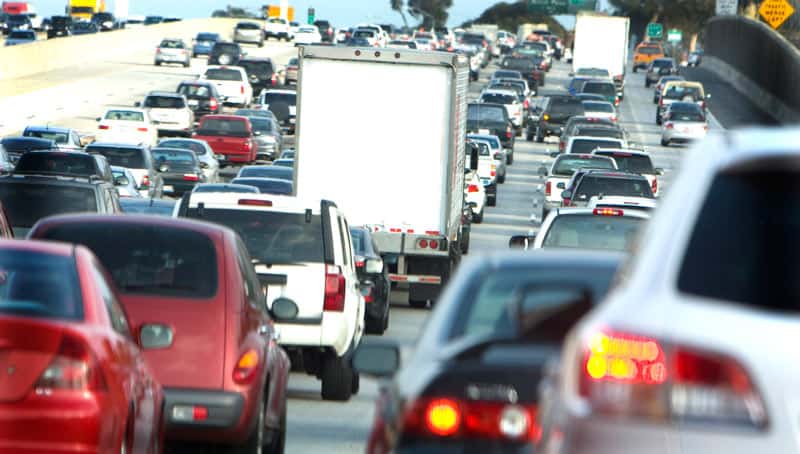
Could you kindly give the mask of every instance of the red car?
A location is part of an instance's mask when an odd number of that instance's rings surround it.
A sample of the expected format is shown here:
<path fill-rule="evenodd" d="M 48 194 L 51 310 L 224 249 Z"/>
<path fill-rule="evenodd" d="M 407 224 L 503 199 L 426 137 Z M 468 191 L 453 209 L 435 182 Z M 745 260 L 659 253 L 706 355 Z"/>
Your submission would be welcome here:
<path fill-rule="evenodd" d="M 225 162 L 238 163 L 250 163 L 256 160 L 257 145 L 254 138 L 256 134 L 253 130 L 249 119 L 243 116 L 229 115 L 205 115 L 200 120 L 197 128 L 193 135 L 193 138 L 206 141 L 215 153 L 224 157 Z"/>
<path fill-rule="evenodd" d="M 166 437 L 170 441 L 207 442 L 239 446 L 242 452 L 256 453 L 260 442 L 266 452 L 284 452 L 287 378 L 290 368 L 288 356 L 277 343 L 277 336 L 262 287 L 243 242 L 233 230 L 213 224 L 180 219 L 136 216 L 67 215 L 43 219 L 30 231 L 30 237 L 77 243 L 87 246 L 96 254 L 112 275 L 135 330 L 149 346 L 159 347 L 145 352 L 145 359 L 164 388 Z"/>
<path fill-rule="evenodd" d="M 161 387 L 150 372 L 136 343 L 125 312 L 96 257 L 85 247 L 33 241 L 0 240 L 0 453 L 161 453 L 163 395 Z"/>

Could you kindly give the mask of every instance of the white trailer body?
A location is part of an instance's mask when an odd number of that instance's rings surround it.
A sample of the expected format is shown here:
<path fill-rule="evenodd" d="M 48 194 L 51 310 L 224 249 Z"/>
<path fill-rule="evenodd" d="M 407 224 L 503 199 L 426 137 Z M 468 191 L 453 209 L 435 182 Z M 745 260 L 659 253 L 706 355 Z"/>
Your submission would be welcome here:
<path fill-rule="evenodd" d="M 573 71 L 582 68 L 602 68 L 607 69 L 617 85 L 617 91 L 620 96 L 623 89 L 628 50 L 630 20 L 626 17 L 617 17 L 588 12 L 582 12 L 577 15 L 573 51 Z"/>

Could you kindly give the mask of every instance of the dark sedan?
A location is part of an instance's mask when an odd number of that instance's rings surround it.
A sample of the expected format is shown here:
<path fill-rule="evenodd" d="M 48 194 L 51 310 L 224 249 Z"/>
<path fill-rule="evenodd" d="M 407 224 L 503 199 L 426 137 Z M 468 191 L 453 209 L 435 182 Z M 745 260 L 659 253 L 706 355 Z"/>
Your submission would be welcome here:
<path fill-rule="evenodd" d="M 235 178 L 231 181 L 232 184 L 252 186 L 258 188 L 260 193 L 282 195 L 291 195 L 293 191 L 293 185 L 292 181 L 275 178 L 243 177 Z"/>
<path fill-rule="evenodd" d="M 168 195 L 181 196 L 183 193 L 192 191 L 196 184 L 205 182 L 205 176 L 200 166 L 200 163 L 194 151 L 174 148 L 154 148 L 150 151 L 157 168 L 161 174 L 164 184 L 163 192 Z"/>
<path fill-rule="evenodd" d="M 354 364 L 360 372 L 382 377 L 394 376 L 392 382 L 382 387 L 367 448 L 370 453 L 408 453 L 415 452 L 462 453 L 530 453 L 540 434 L 536 421 L 539 382 L 557 357 L 562 342 L 571 326 L 606 294 L 621 259 L 620 255 L 569 251 L 540 251 L 533 253 L 491 255 L 464 263 L 436 304 L 410 360 L 400 368 L 399 346 L 384 342 L 363 342 L 354 356 Z"/>
<path fill-rule="evenodd" d="M 293 181 L 293 174 L 294 172 L 292 168 L 270 165 L 251 165 L 242 167 L 237 175 L 237 178 L 247 177 L 266 178 L 275 178 L 289 181 Z"/>
<path fill-rule="evenodd" d="M 360 282 L 369 281 L 373 283 L 369 294 L 365 296 L 365 318 L 366 332 L 370 334 L 383 334 L 388 327 L 389 321 L 390 294 L 391 288 L 388 273 L 388 269 L 384 264 L 379 249 L 368 228 L 360 227 L 351 227 L 350 230 L 356 263 L 356 269 Z"/>

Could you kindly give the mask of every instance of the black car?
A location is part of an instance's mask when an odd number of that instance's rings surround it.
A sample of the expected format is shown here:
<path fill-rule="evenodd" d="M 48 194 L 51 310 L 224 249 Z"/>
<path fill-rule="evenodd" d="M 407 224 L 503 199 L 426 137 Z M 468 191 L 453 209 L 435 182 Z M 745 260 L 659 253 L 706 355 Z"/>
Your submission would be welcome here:
<path fill-rule="evenodd" d="M 365 324 L 366 332 L 370 334 L 383 334 L 388 327 L 389 321 L 391 287 L 388 274 L 388 267 L 384 266 L 377 244 L 372 236 L 370 229 L 362 227 L 351 227 L 350 230 L 355 258 L 356 271 L 361 282 L 368 281 L 373 283 L 369 294 L 365 296 Z"/>
<path fill-rule="evenodd" d="M 414 353 L 405 364 L 400 365 L 400 347 L 388 341 L 362 341 L 353 358 L 353 364 L 360 373 L 392 379 L 391 383 L 384 384 L 379 393 L 374 422 L 368 441 L 366 452 L 430 453 L 530 453 L 539 435 L 536 423 L 539 383 L 552 365 L 570 328 L 607 293 L 622 256 L 610 253 L 566 251 L 538 251 L 534 253 L 492 255 L 463 263 L 427 321 Z"/>
<path fill-rule="evenodd" d="M 184 193 L 192 191 L 197 184 L 205 182 L 205 177 L 196 154 L 191 150 L 157 147 L 150 150 L 156 167 L 161 174 L 164 187 L 163 192 L 166 194 L 181 197 Z"/>
<path fill-rule="evenodd" d="M 65 36 L 69 36 L 72 34 L 73 20 L 72 16 L 53 16 L 50 20 L 50 27 L 47 31 L 47 38 L 50 39 L 57 37 Z"/>
<path fill-rule="evenodd" d="M 244 68 L 247 74 L 248 80 L 252 88 L 254 93 L 258 94 L 263 90 L 273 86 L 277 84 L 275 67 L 271 59 L 267 58 L 246 57 L 239 60 L 237 66 Z"/>
<path fill-rule="evenodd" d="M 12 226 L 15 238 L 24 238 L 33 225 L 41 219 L 50 216 L 68 213 L 101 213 L 110 214 L 120 212 L 119 196 L 114 185 L 108 181 L 76 177 L 72 178 L 32 175 L 19 175 L 12 177 L 0 178 L 0 201 L 5 209 Z"/>
<path fill-rule="evenodd" d="M 276 178 L 254 177 L 238 177 L 231 180 L 232 184 L 251 186 L 258 188 L 260 193 L 282 195 L 291 195 L 293 191 L 293 182 L 285 179 Z"/>
<path fill-rule="evenodd" d="M 95 23 L 100 31 L 110 31 L 115 29 L 119 27 L 116 19 L 112 13 L 106 12 L 97 12 L 92 15 L 91 22 Z"/>
<path fill-rule="evenodd" d="M 660 78 L 664 76 L 678 74 L 678 68 L 675 62 L 672 58 L 657 58 L 651 62 L 647 69 L 645 77 L 645 87 L 649 87 L 653 84 L 657 83 Z"/>
<path fill-rule="evenodd" d="M 542 108 L 539 117 L 539 121 L 533 124 L 529 121 L 527 133 L 528 137 L 534 137 L 537 142 L 543 142 L 545 138 L 552 135 L 559 136 L 563 133 L 565 124 L 571 117 L 579 115 L 584 115 L 585 110 L 581 100 L 572 95 L 549 95 Z"/>
<path fill-rule="evenodd" d="M 92 180 L 96 179 L 114 183 L 111 169 L 105 157 L 101 155 L 94 155 L 79 151 L 41 150 L 25 153 L 20 157 L 13 171 L 13 175 L 40 175 L 83 177 Z"/>
<path fill-rule="evenodd" d="M 263 93 L 259 100 L 259 104 L 271 111 L 282 128 L 290 134 L 294 134 L 296 125 L 296 113 L 291 112 L 296 109 L 297 101 L 297 93 L 293 89 L 287 90 L 269 90 Z"/>
<path fill-rule="evenodd" d="M 146 16 L 144 21 L 144 25 L 154 25 L 159 24 L 164 22 L 164 18 L 161 16 Z"/>
<path fill-rule="evenodd" d="M 148 214 L 171 217 L 176 203 L 175 200 L 148 198 L 130 197 L 120 198 L 121 209 L 123 213 L 132 214 Z"/>
<path fill-rule="evenodd" d="M 72 29 L 72 34 L 77 35 L 92 34 L 100 32 L 96 23 L 90 22 L 74 22 Z"/>
<path fill-rule="evenodd" d="M 5 149 L 0 145 L 0 176 L 6 175 L 12 172 L 15 166 L 11 161 Z"/>
<path fill-rule="evenodd" d="M 294 172 L 292 168 L 268 165 L 253 165 L 242 167 L 237 175 L 237 178 L 249 177 L 262 178 L 275 178 L 289 181 L 293 181 Z"/>
<path fill-rule="evenodd" d="M 467 133 L 478 134 L 488 134 L 495 135 L 499 138 L 504 149 L 513 149 L 515 136 L 514 129 L 505 106 L 501 104 L 485 103 L 469 103 L 467 113 Z"/>
<path fill-rule="evenodd" d="M 500 65 L 503 69 L 519 71 L 528 82 L 530 86 L 540 87 L 545 85 L 546 80 L 545 75 L 545 71 L 541 69 L 541 57 L 515 56 L 505 56 Z"/>
<path fill-rule="evenodd" d="M 321 36 L 322 42 L 333 42 L 335 35 L 335 31 L 333 27 L 328 20 L 317 20 L 312 24 L 317 27 Z"/>
<path fill-rule="evenodd" d="M 218 41 L 214 43 L 209 54 L 208 65 L 236 65 L 244 56 L 241 46 L 237 43 L 224 41 Z"/>
<path fill-rule="evenodd" d="M 207 81 L 185 81 L 180 83 L 176 90 L 176 92 L 185 96 L 189 107 L 195 114 L 195 121 L 197 121 L 204 115 L 221 113 L 224 99 L 219 93 L 215 84 Z"/>
<path fill-rule="evenodd" d="M 0 140 L 0 144 L 5 150 L 8 156 L 8 158 L 12 163 L 16 163 L 19 160 L 20 156 L 30 151 L 39 150 L 45 150 L 56 149 L 57 145 L 55 140 L 32 137 L 22 137 L 6 137 Z"/>
<path fill-rule="evenodd" d="M 33 30 L 33 26 L 32 22 L 30 18 L 27 14 L 9 14 L 5 20 L 6 26 L 3 31 L 7 34 L 14 30 Z"/>

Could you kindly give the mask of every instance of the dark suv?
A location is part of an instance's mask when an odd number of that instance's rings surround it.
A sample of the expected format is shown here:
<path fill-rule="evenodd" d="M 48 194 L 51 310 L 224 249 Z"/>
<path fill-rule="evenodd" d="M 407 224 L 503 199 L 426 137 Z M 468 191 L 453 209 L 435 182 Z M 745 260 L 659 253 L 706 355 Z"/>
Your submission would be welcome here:
<path fill-rule="evenodd" d="M 189 107 L 195 114 L 195 121 L 198 121 L 204 115 L 221 113 L 224 100 L 218 91 L 215 84 L 207 81 L 185 81 L 180 83 L 177 88 L 176 92 L 185 96 Z"/>
<path fill-rule="evenodd" d="M 368 334 L 383 334 L 388 327 L 389 322 L 390 300 L 391 287 L 388 274 L 388 267 L 384 265 L 379 248 L 371 233 L 370 229 L 363 227 L 350 227 L 355 258 L 356 271 L 361 282 L 369 281 L 373 284 L 369 294 L 365 296 L 365 329 Z"/>
<path fill-rule="evenodd" d="M 239 60 L 237 66 L 244 68 L 247 74 L 248 80 L 255 94 L 259 93 L 263 90 L 276 84 L 276 80 L 274 79 L 275 69 L 273 62 L 268 58 L 245 57 Z"/>
<path fill-rule="evenodd" d="M 34 175 L 80 177 L 87 178 L 91 180 L 102 180 L 113 184 L 113 178 L 111 169 L 105 157 L 101 155 L 93 155 L 83 152 L 48 150 L 50 151 L 32 151 L 25 154 L 20 157 L 13 171 L 13 175 Z"/>
<path fill-rule="evenodd" d="M 244 54 L 241 47 L 238 43 L 222 41 L 216 41 L 210 51 L 208 63 L 210 65 L 234 65 L 238 64 L 239 60 L 243 58 Z"/>
<path fill-rule="evenodd" d="M 95 23 L 99 31 L 110 31 L 118 28 L 118 23 L 115 17 L 112 13 L 106 12 L 99 12 L 92 15 L 91 22 Z"/>
<path fill-rule="evenodd" d="M 312 24 L 318 27 L 322 42 L 332 42 L 334 38 L 334 29 L 330 22 L 326 20 L 317 20 Z"/>
<path fill-rule="evenodd" d="M 111 214 L 121 212 L 118 193 L 113 184 L 103 180 L 32 175 L 15 175 L 0 179 L 0 200 L 6 211 L 15 237 L 23 239 L 36 222 L 45 217 L 67 213 L 90 213 Z"/>
<path fill-rule="evenodd" d="M 110 165 L 128 168 L 134 176 L 136 187 L 142 196 L 149 197 L 161 197 L 163 190 L 163 180 L 154 163 L 149 148 L 145 146 L 124 144 L 95 142 L 87 146 L 85 151 L 91 154 L 98 154 L 104 156 Z"/>
<path fill-rule="evenodd" d="M 50 39 L 57 37 L 64 36 L 69 36 L 72 34 L 73 20 L 71 16 L 53 16 L 50 21 L 50 27 L 47 31 L 47 38 Z"/>
<path fill-rule="evenodd" d="M 484 134 L 495 135 L 499 138 L 504 149 L 513 149 L 515 136 L 513 126 L 505 106 L 501 104 L 485 103 L 472 103 L 468 104 L 466 129 L 468 134 Z"/>
<path fill-rule="evenodd" d="M 645 87 L 649 87 L 653 84 L 657 83 L 660 78 L 664 76 L 678 74 L 678 69 L 676 63 L 672 58 L 659 58 L 654 60 L 648 67 L 645 78 Z"/>
<path fill-rule="evenodd" d="M 22 137 L 6 137 L 0 140 L 0 145 L 5 149 L 8 159 L 12 163 L 16 163 L 22 155 L 30 151 L 37 150 L 43 150 L 56 149 L 57 145 L 55 141 L 51 139 L 40 138 L 36 137 Z"/>
<path fill-rule="evenodd" d="M 546 100 L 541 110 L 538 122 L 528 122 L 528 136 L 535 135 L 535 141 L 542 143 L 546 137 L 553 135 L 560 137 L 564 130 L 564 126 L 571 117 L 579 115 L 584 115 L 585 111 L 582 102 L 579 98 L 569 95 L 551 95 Z"/>

